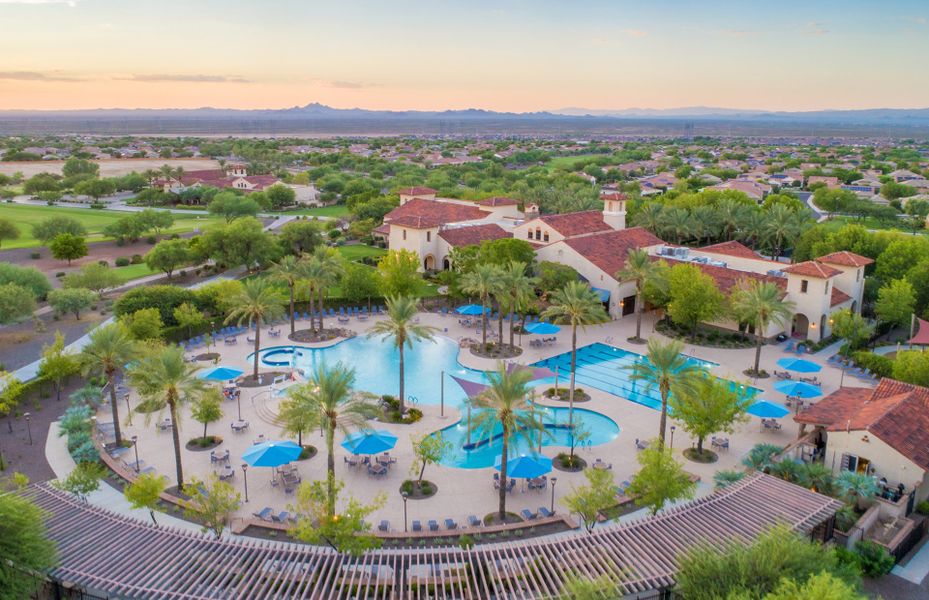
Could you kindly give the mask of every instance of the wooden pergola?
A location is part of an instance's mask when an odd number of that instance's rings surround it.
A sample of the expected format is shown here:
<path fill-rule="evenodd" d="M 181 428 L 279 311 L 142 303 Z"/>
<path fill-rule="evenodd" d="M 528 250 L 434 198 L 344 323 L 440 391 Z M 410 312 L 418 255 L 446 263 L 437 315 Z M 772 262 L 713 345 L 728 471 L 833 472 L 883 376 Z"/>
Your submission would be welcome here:
<path fill-rule="evenodd" d="M 610 575 L 629 596 L 673 587 L 678 555 L 698 544 L 722 550 L 730 542 L 749 543 L 769 527 L 782 523 L 803 535 L 819 531 L 830 535 L 833 516 L 841 504 L 833 499 L 764 474 L 754 474 L 720 491 L 653 516 L 621 525 L 605 525 L 588 534 L 565 534 L 529 540 L 478 545 L 467 549 L 456 546 L 409 549 L 381 549 L 354 558 L 323 547 L 247 538 L 215 538 L 200 533 L 155 525 L 88 504 L 45 483 L 32 486 L 22 493 L 47 512 L 47 531 L 58 547 L 60 563 L 50 574 L 53 579 L 95 594 L 124 598 L 231 599 L 302 598 L 325 599 L 362 598 L 419 599 L 546 598 L 558 593 L 571 573 L 587 578 Z"/>

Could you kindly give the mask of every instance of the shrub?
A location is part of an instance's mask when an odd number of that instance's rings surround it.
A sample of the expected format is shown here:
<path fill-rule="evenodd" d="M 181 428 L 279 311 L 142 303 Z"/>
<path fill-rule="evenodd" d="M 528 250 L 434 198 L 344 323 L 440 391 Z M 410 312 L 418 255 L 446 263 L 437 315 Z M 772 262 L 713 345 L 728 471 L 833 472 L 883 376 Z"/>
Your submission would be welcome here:
<path fill-rule="evenodd" d="M 916 512 L 922 515 L 929 515 L 929 501 L 924 500 L 918 503 L 916 507 Z"/>
<path fill-rule="evenodd" d="M 37 300 L 43 300 L 52 287 L 44 274 L 34 267 L 22 267 L 6 262 L 0 262 L 0 285 L 8 283 L 14 283 L 30 290 Z"/>
<path fill-rule="evenodd" d="M 894 362 L 892 358 L 865 351 L 853 352 L 852 358 L 859 367 L 869 370 L 878 377 L 892 377 Z"/>
<path fill-rule="evenodd" d="M 152 245 L 156 244 L 157 242 L 157 237 L 153 235 L 146 237 L 146 243 Z"/>
<path fill-rule="evenodd" d="M 138 254 L 133 254 L 130 260 L 131 264 L 140 264 L 144 261 L 142 255 Z"/>
<path fill-rule="evenodd" d="M 835 527 L 841 531 L 848 532 L 857 521 L 859 516 L 851 505 L 845 505 L 836 512 L 836 518 Z"/>
<path fill-rule="evenodd" d="M 855 550 L 859 556 L 859 561 L 861 568 L 863 574 L 868 577 L 875 578 L 885 575 L 890 572 L 895 563 L 894 557 L 883 547 L 871 541 L 860 541 L 855 544 Z"/>
<path fill-rule="evenodd" d="M 126 257 L 118 257 L 115 261 L 115 265 L 118 267 L 124 267 L 129 265 L 130 263 L 130 259 Z"/>
<path fill-rule="evenodd" d="M 173 285 L 156 285 L 136 288 L 129 291 L 114 303 L 114 314 L 118 317 L 132 313 L 145 308 L 157 308 L 161 314 L 162 322 L 168 326 L 178 325 L 174 315 L 174 309 L 186 302 L 197 306 L 197 297 L 194 292 Z"/>
<path fill-rule="evenodd" d="M 41 253 L 39 252 L 34 252 L 30 253 L 30 258 L 33 259 L 40 259 L 41 257 Z"/>
<path fill-rule="evenodd" d="M 467 534 L 465 534 L 459 537 L 459 546 L 463 549 L 468 549 L 474 546 L 475 543 L 474 538 Z"/>

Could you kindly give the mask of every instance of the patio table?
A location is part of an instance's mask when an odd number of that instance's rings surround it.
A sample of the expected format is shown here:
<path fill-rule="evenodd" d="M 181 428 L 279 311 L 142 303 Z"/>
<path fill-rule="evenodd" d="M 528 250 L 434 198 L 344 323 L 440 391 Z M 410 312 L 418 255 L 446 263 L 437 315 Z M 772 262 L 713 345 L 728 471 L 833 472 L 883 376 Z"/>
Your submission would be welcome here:
<path fill-rule="evenodd" d="M 241 432 L 249 428 L 249 422 L 244 420 L 237 420 L 231 424 L 232 431 Z"/>

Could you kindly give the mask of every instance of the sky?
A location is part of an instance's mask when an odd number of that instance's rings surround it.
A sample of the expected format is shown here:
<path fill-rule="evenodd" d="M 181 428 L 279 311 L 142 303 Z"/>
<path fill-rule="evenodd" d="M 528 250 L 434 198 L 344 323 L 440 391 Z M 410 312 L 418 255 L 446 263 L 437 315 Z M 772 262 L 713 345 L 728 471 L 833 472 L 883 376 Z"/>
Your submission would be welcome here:
<path fill-rule="evenodd" d="M 0 109 L 149 108 L 283 108 L 317 102 L 341 108 L 444 110 L 470 108 L 523 112 L 573 107 L 608 109 L 698 106 L 775 110 L 851 109 L 884 107 L 911 108 L 928 107 L 929 0 L 628 1 L 622 0 L 426 0 L 0 0 Z"/>

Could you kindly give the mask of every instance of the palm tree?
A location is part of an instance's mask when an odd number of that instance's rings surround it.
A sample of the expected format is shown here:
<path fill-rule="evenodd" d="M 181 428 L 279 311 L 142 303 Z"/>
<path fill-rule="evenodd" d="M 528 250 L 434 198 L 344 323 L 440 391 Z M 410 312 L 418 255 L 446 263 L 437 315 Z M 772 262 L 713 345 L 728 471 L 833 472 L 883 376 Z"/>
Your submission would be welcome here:
<path fill-rule="evenodd" d="M 734 231 L 740 227 L 747 211 L 745 205 L 731 199 L 726 198 L 720 201 L 716 208 L 719 221 L 721 225 L 724 241 L 731 241 L 733 236 Z"/>
<path fill-rule="evenodd" d="M 138 345 L 126 331 L 117 323 L 95 329 L 90 335 L 89 342 L 81 351 L 80 360 L 82 372 L 85 376 L 92 374 L 101 374 L 106 377 L 109 390 L 111 408 L 113 419 L 116 446 L 122 445 L 121 429 L 119 417 L 116 390 L 116 375 L 127 363 L 134 359 L 139 350 Z"/>
<path fill-rule="evenodd" d="M 509 370 L 501 363 L 496 371 L 487 373 L 489 384 L 487 388 L 471 400 L 475 412 L 472 418 L 473 427 L 478 433 L 478 439 L 491 438 L 502 433 L 501 464 L 499 499 L 499 518 L 501 523 L 505 522 L 506 513 L 507 469 L 510 444 L 524 441 L 531 445 L 538 442 L 539 436 L 547 432 L 540 423 L 534 404 L 528 399 L 531 388 L 529 384 L 533 377 L 531 369 L 519 368 Z"/>
<path fill-rule="evenodd" d="M 664 446 L 667 415 L 668 399 L 672 388 L 686 391 L 692 389 L 696 376 L 703 374 L 702 370 L 683 355 L 684 345 L 678 340 L 672 340 L 663 344 L 659 338 L 651 338 L 647 346 L 647 354 L 644 360 L 637 361 L 625 368 L 631 371 L 631 380 L 644 382 L 647 390 L 657 386 L 661 397 L 661 414 L 659 428 L 659 445 Z"/>
<path fill-rule="evenodd" d="M 352 389 L 355 379 L 355 370 L 339 362 L 333 367 L 328 369 L 325 364 L 318 365 L 309 381 L 287 389 L 289 401 L 300 407 L 308 416 L 310 428 L 320 427 L 324 431 L 327 450 L 328 512 L 329 516 L 335 515 L 335 469 L 334 438 L 337 430 L 344 434 L 366 427 L 366 421 L 377 413 L 378 409 L 369 395 L 356 393 Z"/>
<path fill-rule="evenodd" d="M 644 228 L 656 235 L 662 232 L 664 223 L 663 216 L 663 205 L 657 202 L 650 202 L 643 206 L 634 217 L 634 222 L 636 225 Z"/>
<path fill-rule="evenodd" d="M 542 313 L 541 317 L 554 323 L 571 325 L 572 333 L 571 368 L 569 388 L 569 427 L 573 432 L 573 413 L 577 349 L 577 328 L 607 321 L 608 316 L 598 295 L 585 283 L 578 281 L 571 281 L 563 288 L 552 293 L 549 298 L 550 306 Z"/>
<path fill-rule="evenodd" d="M 766 237 L 772 248 L 772 259 L 777 260 L 786 246 L 788 240 L 796 237 L 800 233 L 803 219 L 802 215 L 782 204 L 776 204 L 767 211 L 766 226 Z"/>
<path fill-rule="evenodd" d="M 260 329 L 263 321 L 268 322 L 283 315 L 285 311 L 284 304 L 285 300 L 267 278 L 252 278 L 244 282 L 241 290 L 229 300 L 232 307 L 224 323 L 236 321 L 239 326 L 245 323 L 249 325 L 255 323 L 254 361 L 253 378 L 257 380 L 258 376 L 260 341 Z"/>
<path fill-rule="evenodd" d="M 505 306 L 505 310 L 501 306 L 501 319 L 504 313 L 509 314 L 516 312 L 521 306 L 525 306 L 531 299 L 535 298 L 535 287 L 538 282 L 537 278 L 526 275 L 526 264 L 518 261 L 512 261 L 501 270 L 501 291 L 500 298 Z M 512 348 L 514 344 L 514 333 L 515 319 L 511 317 L 509 325 L 509 344 Z M 502 329 L 500 335 L 502 343 Z"/>
<path fill-rule="evenodd" d="M 694 224 L 691 220 L 689 211 L 683 208 L 670 208 L 663 211 L 661 220 L 663 233 L 674 238 L 676 242 L 679 246 L 686 237 L 693 237 L 694 228 Z"/>
<path fill-rule="evenodd" d="M 835 480 L 832 470 L 821 463 L 801 463 L 797 482 L 806 487 L 825 495 L 832 495 L 834 490 Z"/>
<path fill-rule="evenodd" d="M 501 270 L 497 265 L 487 264 L 478 264 L 473 270 L 462 277 L 460 286 L 463 292 L 478 296 L 485 311 L 490 297 L 498 292 L 501 278 Z M 487 317 L 486 312 L 482 316 L 482 346 L 486 348 L 487 338 Z"/>
<path fill-rule="evenodd" d="M 757 210 L 749 210 L 743 220 L 741 228 L 740 239 L 747 244 L 754 250 L 764 236 L 767 228 L 767 218 L 764 212 Z"/>
<path fill-rule="evenodd" d="M 378 337 L 383 340 L 391 338 L 399 353 L 399 407 L 401 414 L 405 413 L 405 372 L 404 351 L 405 347 L 412 348 L 414 341 L 432 340 L 437 328 L 413 322 L 417 312 L 416 300 L 412 297 L 395 296 L 386 300 L 388 319 L 379 321 L 372 326 L 368 333 L 368 337 Z"/>
<path fill-rule="evenodd" d="M 751 471 L 766 472 L 770 469 L 773 464 L 773 457 L 779 454 L 784 448 L 773 444 L 765 443 L 761 443 L 755 445 L 741 463 Z"/>
<path fill-rule="evenodd" d="M 306 282 L 308 290 L 310 321 L 310 328 L 316 330 L 315 304 L 315 300 L 318 290 L 321 290 L 324 286 L 326 278 L 321 262 L 312 255 L 301 261 L 301 277 Z M 320 315 L 320 323 L 323 321 Z"/>
<path fill-rule="evenodd" d="M 319 276 L 318 281 L 317 292 L 319 309 L 319 322 L 320 330 L 324 330 L 324 300 L 327 288 L 338 281 L 343 271 L 343 267 L 342 260 L 338 252 L 334 249 L 321 246 L 316 248 L 313 255 L 313 260 L 317 263 Z"/>
<path fill-rule="evenodd" d="M 790 321 L 795 305 L 792 301 L 784 300 L 784 292 L 774 283 L 749 280 L 746 284 L 743 280 L 733 294 L 731 305 L 733 311 L 740 321 L 753 323 L 755 330 L 756 347 L 753 374 L 757 376 L 759 372 L 761 351 L 766 331 L 771 324 L 784 325 Z"/>
<path fill-rule="evenodd" d="M 144 400 L 157 409 L 167 407 L 170 415 L 176 464 L 176 474 L 178 489 L 182 491 L 184 483 L 179 428 L 178 407 L 185 402 L 196 401 L 208 388 L 206 382 L 195 375 L 199 368 L 196 364 L 186 362 L 183 349 L 176 346 L 162 346 L 146 355 L 129 367 L 128 378 Z"/>
<path fill-rule="evenodd" d="M 633 249 L 627 255 L 623 269 L 616 274 L 616 278 L 621 281 L 631 281 L 635 283 L 636 291 L 636 335 L 630 341 L 639 342 L 643 341 L 641 337 L 641 325 L 644 308 L 643 290 L 646 283 L 654 280 L 660 273 L 655 263 L 644 249 Z"/>
<path fill-rule="evenodd" d="M 872 497 L 877 494 L 878 490 L 877 483 L 874 477 L 861 473 L 850 471 L 842 471 L 835 481 L 835 486 L 842 497 L 845 497 L 848 503 L 857 505 L 862 500 Z"/>
<path fill-rule="evenodd" d="M 292 255 L 288 255 L 281 258 L 278 262 L 273 264 L 270 273 L 275 280 L 285 283 L 289 289 L 290 325 L 291 334 L 295 333 L 295 287 L 302 277 L 303 271 L 303 266 L 298 258 Z"/>
<path fill-rule="evenodd" d="M 716 210 L 712 206 L 705 205 L 696 207 L 691 211 L 690 216 L 698 242 L 700 244 L 705 237 L 707 243 L 712 239 L 718 237 L 722 226 L 720 218 Z"/>

